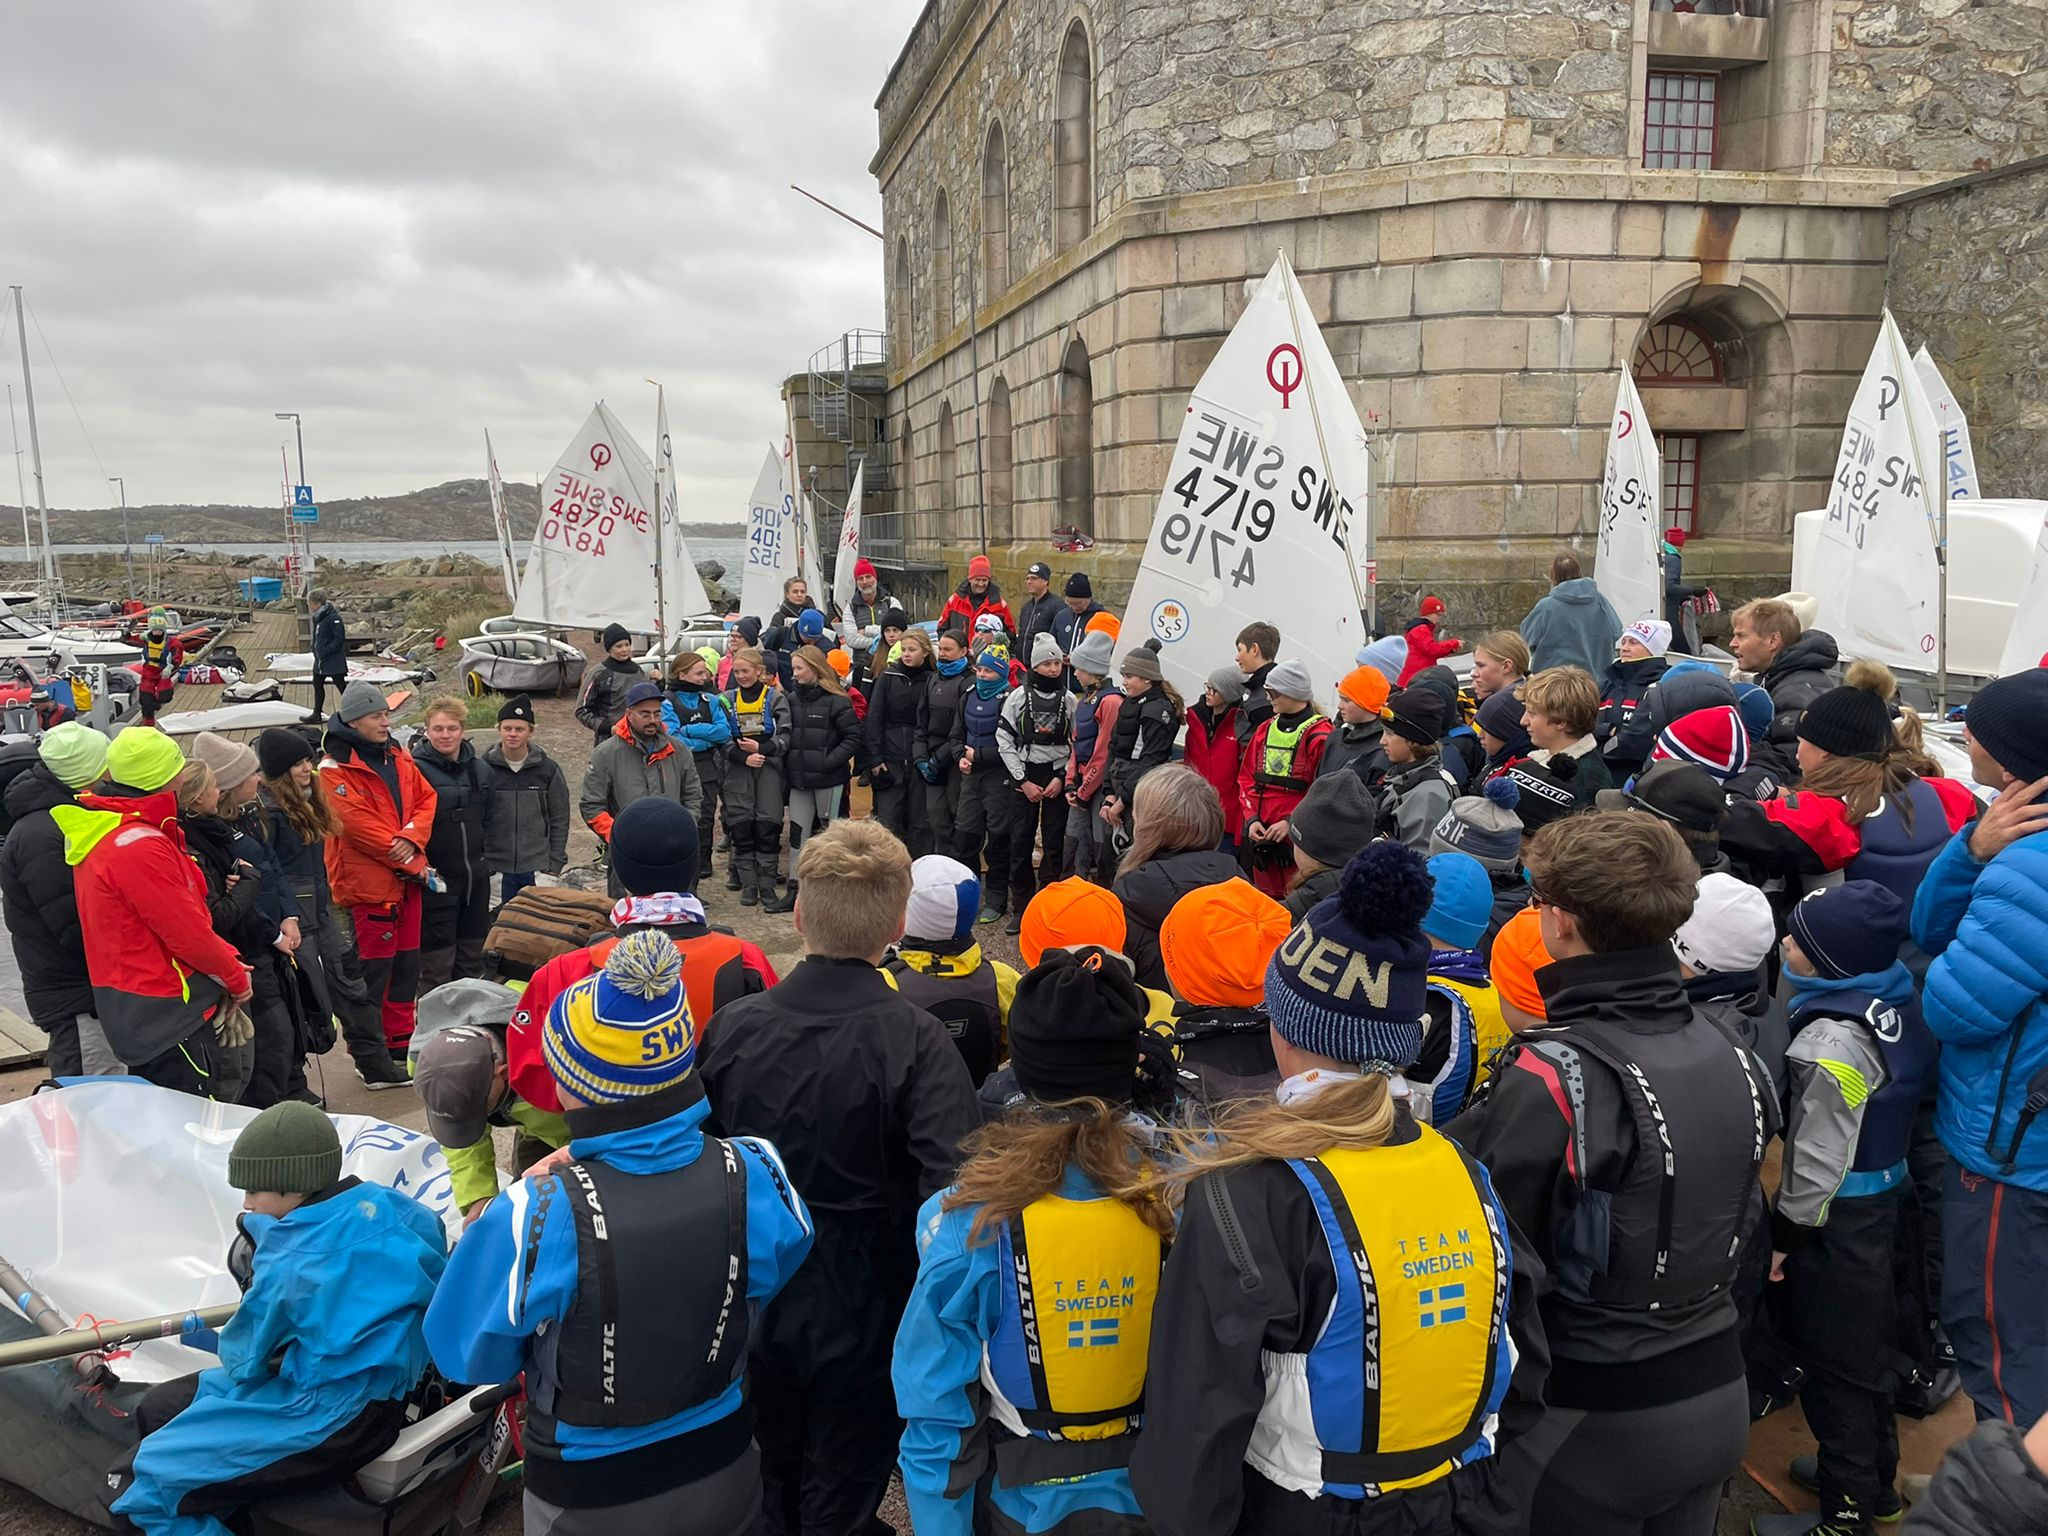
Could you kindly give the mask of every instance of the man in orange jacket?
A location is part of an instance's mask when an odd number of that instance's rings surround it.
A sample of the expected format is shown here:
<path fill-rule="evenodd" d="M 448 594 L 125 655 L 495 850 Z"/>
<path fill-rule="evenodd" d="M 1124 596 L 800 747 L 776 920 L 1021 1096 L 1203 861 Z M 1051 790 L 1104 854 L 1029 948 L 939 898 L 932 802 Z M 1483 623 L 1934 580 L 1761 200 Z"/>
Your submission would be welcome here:
<path fill-rule="evenodd" d="M 418 985 L 423 883 L 434 876 L 424 854 L 436 810 L 436 794 L 404 749 L 391 741 L 388 701 L 374 685 L 352 682 L 327 726 L 319 772 L 343 831 L 327 841 L 325 855 L 333 902 L 348 911 L 369 996 L 379 1003 L 386 1040 L 394 1059 L 406 1050 L 413 1033 Z"/>

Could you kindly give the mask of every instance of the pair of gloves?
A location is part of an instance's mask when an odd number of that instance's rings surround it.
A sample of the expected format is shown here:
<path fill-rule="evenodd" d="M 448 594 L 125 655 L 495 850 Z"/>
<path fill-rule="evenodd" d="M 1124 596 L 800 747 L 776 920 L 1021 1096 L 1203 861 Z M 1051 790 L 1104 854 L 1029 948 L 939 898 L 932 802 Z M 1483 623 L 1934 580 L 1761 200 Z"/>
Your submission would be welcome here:
<path fill-rule="evenodd" d="M 942 771 L 939 765 L 930 759 L 922 759 L 914 765 L 919 776 L 929 785 L 938 785 L 942 778 Z"/>

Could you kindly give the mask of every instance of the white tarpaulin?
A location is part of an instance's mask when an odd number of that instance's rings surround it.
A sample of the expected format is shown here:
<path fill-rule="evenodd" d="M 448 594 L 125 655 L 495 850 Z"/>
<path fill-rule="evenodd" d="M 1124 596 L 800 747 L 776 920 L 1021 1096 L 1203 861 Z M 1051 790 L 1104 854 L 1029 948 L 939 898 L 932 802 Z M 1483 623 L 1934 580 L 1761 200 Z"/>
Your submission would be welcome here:
<path fill-rule="evenodd" d="M 1631 370 L 1622 369 L 1611 425 L 1600 498 L 1600 530 L 1594 575 L 1597 589 L 1606 597 L 1624 624 L 1663 615 L 1663 584 L 1661 550 L 1661 462 Z"/>
<path fill-rule="evenodd" d="M 1950 500 L 1974 499 L 1982 496 L 1967 419 L 1927 347 L 1923 345 L 1912 360 L 1941 433 L 1943 463 Z"/>
<path fill-rule="evenodd" d="M 798 574 L 797 531 L 793 500 L 784 482 L 784 462 L 771 446 L 766 453 L 748 506 L 746 558 L 741 583 L 741 612 L 766 621 L 781 603 L 784 581 Z"/>
<path fill-rule="evenodd" d="M 1369 471 L 1365 431 L 1284 253 L 1259 286 L 1192 395 L 1123 623 L 1123 649 L 1158 638 L 1162 670 L 1188 700 L 1199 696 L 1207 673 L 1231 655 L 1236 633 L 1253 620 L 1277 622 L 1285 635 L 1282 655 L 1305 660 L 1318 696 L 1327 703 L 1365 638 L 1350 531 L 1367 517 Z"/>
<path fill-rule="evenodd" d="M 856 594 L 854 567 L 861 556 L 860 536 L 861 510 L 864 494 L 865 462 L 856 465 L 847 503 L 840 522 L 832 586 L 832 601 L 842 615 L 849 613 Z"/>
<path fill-rule="evenodd" d="M 224 732 L 247 731 L 306 723 L 313 718 L 310 708 L 279 700 L 224 705 L 202 710 L 169 712 L 157 716 L 156 726 L 170 736 L 196 735 L 204 731 Z"/>
<path fill-rule="evenodd" d="M 495 534 L 498 544 L 503 579 L 507 596 L 517 600 L 517 568 L 508 510 L 504 498 L 502 482 L 488 430 L 486 430 L 487 480 Z"/>
<path fill-rule="evenodd" d="M 1889 310 L 1854 398 L 1833 473 L 1818 563 L 1827 576 L 1814 593 L 1820 608 L 1815 627 L 1834 635 L 1845 658 L 1868 658 L 1896 668 L 1926 671 L 1936 668 L 1939 630 L 1936 531 L 1939 509 L 1939 434 L 1924 389 Z"/>
<path fill-rule="evenodd" d="M 384 684 L 419 681 L 425 675 L 421 669 L 407 665 L 373 660 L 349 660 L 346 669 L 347 680 Z M 265 653 L 266 670 L 280 682 L 311 682 L 313 675 L 313 659 L 310 653 Z"/>
<path fill-rule="evenodd" d="M 72 1323 L 89 1314 L 104 1324 L 239 1300 L 224 1263 L 244 1197 L 226 1183 L 227 1154 L 237 1134 L 258 1111 L 204 1100 L 127 1079 L 87 1081 L 0 1107 L 0 1251 Z M 361 1116 L 332 1115 L 344 1150 L 344 1172 L 412 1195 L 442 1217 L 451 1245 L 462 1229 L 445 1161 L 431 1136 Z M 167 1341 L 142 1345 L 119 1368 L 124 1381 L 162 1380 L 215 1364 L 213 1356 Z"/>
<path fill-rule="evenodd" d="M 2048 522 L 2044 524 L 2037 538 L 2031 574 L 2016 607 L 1998 668 L 1998 676 L 2005 676 L 2039 667 L 2048 656 Z"/>

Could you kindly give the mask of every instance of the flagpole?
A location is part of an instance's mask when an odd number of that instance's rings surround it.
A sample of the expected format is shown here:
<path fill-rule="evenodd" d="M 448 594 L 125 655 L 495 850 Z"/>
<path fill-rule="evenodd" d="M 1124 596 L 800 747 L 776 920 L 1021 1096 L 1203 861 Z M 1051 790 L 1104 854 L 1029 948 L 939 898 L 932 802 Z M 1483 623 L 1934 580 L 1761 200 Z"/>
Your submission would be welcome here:
<path fill-rule="evenodd" d="M 656 588 L 656 605 L 657 631 L 653 648 L 658 677 L 665 666 L 663 647 L 666 642 L 664 553 L 664 527 L 667 496 L 667 462 L 665 406 L 665 391 L 657 382 L 656 475 L 656 493 L 654 513 L 655 552 L 652 566 Z"/>

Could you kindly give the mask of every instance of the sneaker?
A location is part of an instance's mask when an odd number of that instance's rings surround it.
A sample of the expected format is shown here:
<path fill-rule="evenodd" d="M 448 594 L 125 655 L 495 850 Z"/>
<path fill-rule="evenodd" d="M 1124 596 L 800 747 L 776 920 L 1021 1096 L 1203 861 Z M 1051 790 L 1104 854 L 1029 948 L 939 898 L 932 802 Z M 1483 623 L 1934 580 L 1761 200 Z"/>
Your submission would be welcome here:
<path fill-rule="evenodd" d="M 380 1058 L 356 1062 L 356 1069 L 366 1088 L 373 1092 L 410 1086 L 412 1078 L 388 1053 Z"/>
<path fill-rule="evenodd" d="M 1869 1526 L 1863 1521 L 1844 1522 L 1833 1520 L 1817 1511 L 1802 1513 L 1773 1513 L 1754 1516 L 1750 1528 L 1752 1536 L 1864 1536 Z"/>
<path fill-rule="evenodd" d="M 1817 1455 L 1808 1454 L 1794 1457 L 1789 1468 L 1791 1479 L 1803 1488 L 1816 1493 L 1821 1492 Z M 1904 1512 L 1904 1502 L 1896 1487 L 1881 1491 L 1872 1512 L 1871 1518 L 1882 1523 L 1892 1523 L 1900 1520 Z"/>

